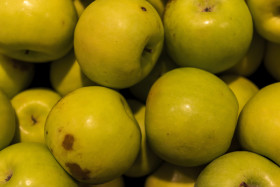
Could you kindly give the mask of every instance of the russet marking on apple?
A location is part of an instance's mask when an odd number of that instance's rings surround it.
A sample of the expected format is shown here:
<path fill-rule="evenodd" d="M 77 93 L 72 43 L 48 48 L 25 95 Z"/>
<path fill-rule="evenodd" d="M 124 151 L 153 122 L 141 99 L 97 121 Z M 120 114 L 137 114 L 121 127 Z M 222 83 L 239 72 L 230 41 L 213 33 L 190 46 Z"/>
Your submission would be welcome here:
<path fill-rule="evenodd" d="M 66 134 L 62 143 L 63 148 L 68 151 L 73 150 L 73 146 L 75 139 L 73 135 L 71 134 Z"/>
<path fill-rule="evenodd" d="M 91 172 L 91 171 L 87 169 L 83 169 L 76 163 L 72 163 L 68 162 L 64 165 L 69 168 L 70 172 L 71 173 L 77 178 L 81 179 L 82 180 L 86 180 L 90 179 L 89 175 Z"/>

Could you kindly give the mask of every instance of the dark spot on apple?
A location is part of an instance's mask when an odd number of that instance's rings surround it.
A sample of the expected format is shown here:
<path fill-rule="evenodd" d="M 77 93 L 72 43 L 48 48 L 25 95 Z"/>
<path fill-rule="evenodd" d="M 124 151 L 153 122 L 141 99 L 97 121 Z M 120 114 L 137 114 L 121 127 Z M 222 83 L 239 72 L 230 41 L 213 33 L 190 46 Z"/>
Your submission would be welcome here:
<path fill-rule="evenodd" d="M 48 131 L 46 131 L 45 134 L 48 135 Z"/>
<path fill-rule="evenodd" d="M 202 11 L 203 12 L 212 12 L 212 8 L 213 9 L 210 5 L 209 7 L 205 7 Z"/>
<path fill-rule="evenodd" d="M 59 129 L 58 127 L 58 132 L 61 133 L 62 131 L 62 127 L 60 127 Z"/>
<path fill-rule="evenodd" d="M 11 174 L 13 173 L 9 174 L 5 180 L 7 182 L 10 180 L 13 174 Z"/>
<path fill-rule="evenodd" d="M 31 115 L 32 125 L 36 125 L 38 121 L 37 120 L 33 115 Z"/>
<path fill-rule="evenodd" d="M 66 165 L 65 163 L 66 167 L 68 167 L 70 172 L 74 178 L 82 180 L 88 180 L 90 177 L 89 178 L 90 170 L 86 169 L 82 169 L 77 163 L 66 163 Z"/>
<path fill-rule="evenodd" d="M 68 151 L 73 149 L 73 144 L 75 140 L 73 135 L 69 134 L 66 134 L 62 143 L 62 145 L 66 151 L 67 149 Z"/>
<path fill-rule="evenodd" d="M 26 50 L 25 49 L 24 54 L 28 55 L 30 52 L 30 50 Z"/>
<path fill-rule="evenodd" d="M 258 187 L 258 185 L 250 185 L 244 182 L 243 182 L 241 183 L 240 183 L 239 187 Z"/>
<path fill-rule="evenodd" d="M 148 48 L 144 48 L 144 51 L 150 53 L 152 53 L 152 49 Z"/>
<path fill-rule="evenodd" d="M 143 11 L 147 11 L 148 10 L 144 7 L 141 7 L 142 12 Z"/>

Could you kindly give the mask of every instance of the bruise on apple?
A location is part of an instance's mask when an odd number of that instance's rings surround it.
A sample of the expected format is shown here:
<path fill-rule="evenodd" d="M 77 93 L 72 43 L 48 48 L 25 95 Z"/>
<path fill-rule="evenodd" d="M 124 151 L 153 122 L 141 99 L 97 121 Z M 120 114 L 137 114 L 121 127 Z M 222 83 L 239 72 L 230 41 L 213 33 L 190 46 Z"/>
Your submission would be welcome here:
<path fill-rule="evenodd" d="M 90 174 L 90 170 L 86 169 L 82 169 L 77 163 L 69 163 L 69 162 L 65 164 L 68 169 L 69 167 L 69 170 L 73 177 L 80 180 L 86 180 L 90 179 L 89 174 Z"/>
<path fill-rule="evenodd" d="M 73 135 L 69 134 L 66 134 L 64 137 L 64 139 L 62 143 L 63 148 L 68 151 L 73 150 L 73 144 L 75 140 Z"/>

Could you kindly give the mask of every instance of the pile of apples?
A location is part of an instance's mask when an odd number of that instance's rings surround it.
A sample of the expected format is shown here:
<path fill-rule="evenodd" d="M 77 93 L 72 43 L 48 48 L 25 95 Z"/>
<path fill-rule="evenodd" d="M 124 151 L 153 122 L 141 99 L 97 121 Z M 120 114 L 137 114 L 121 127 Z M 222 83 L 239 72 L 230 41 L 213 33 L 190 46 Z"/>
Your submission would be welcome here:
<path fill-rule="evenodd" d="M 83 0 L 0 0 L 0 186 L 69 187 L 95 186 L 120 187 L 128 186 L 161 187 L 215 187 L 219 186 L 234 187 L 265 187 L 280 186 L 280 146 L 278 142 L 280 135 L 280 39 L 279 11 L 280 1 L 274 0 Z"/>

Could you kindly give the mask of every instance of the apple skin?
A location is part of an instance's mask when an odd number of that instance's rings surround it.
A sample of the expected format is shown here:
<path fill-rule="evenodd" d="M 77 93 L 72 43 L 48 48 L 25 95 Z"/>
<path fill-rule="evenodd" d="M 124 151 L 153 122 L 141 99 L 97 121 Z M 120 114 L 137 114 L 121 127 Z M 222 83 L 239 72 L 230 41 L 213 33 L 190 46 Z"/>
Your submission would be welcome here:
<path fill-rule="evenodd" d="M 238 101 L 231 89 L 219 78 L 215 75 L 202 69 L 186 67 L 177 68 L 166 73 L 155 82 L 150 90 L 146 104 L 146 133 L 148 142 L 152 150 L 162 159 L 173 164 L 183 166 L 189 167 L 201 165 L 209 162 L 227 151 L 231 143 L 237 122 L 238 112 Z"/>
<path fill-rule="evenodd" d="M 68 0 L 50 0 L 46 1 L 42 0 L 15 0 L 11 1 L 7 0 L 2 0 L 0 3 L 0 28 L 1 26 L 0 35 L 0 52 L 12 58 L 24 61 L 39 63 L 45 62 L 57 59 L 65 55 L 73 46 L 73 39 L 74 31 L 78 18 L 73 2 Z"/>
<path fill-rule="evenodd" d="M 78 15 L 78 17 L 80 17 L 84 10 L 90 3 L 94 1 L 95 0 L 73 0 L 74 5 Z"/>
<path fill-rule="evenodd" d="M 162 18 L 164 14 L 165 7 L 168 0 L 146 0 L 150 3 L 152 4 L 150 5 L 154 5 L 153 6 L 157 11 L 158 13 L 161 17 Z"/>
<path fill-rule="evenodd" d="M 237 151 L 228 153 L 221 156 L 214 160 L 203 169 L 196 180 L 195 187 L 215 187 L 219 186 L 234 187 L 254 187 L 258 186 L 265 187 L 273 187 L 280 186 L 280 177 L 279 179 L 280 172 L 280 168 L 274 163 L 270 160 L 262 156 L 252 152 L 244 151 Z"/>
<path fill-rule="evenodd" d="M 16 95 L 16 94 L 25 89 L 30 85 L 34 77 L 35 70 L 34 68 L 34 64 L 16 60 L 8 57 L 4 55 L 0 54 L 0 82 L 1 88 L 7 95 L 10 99 Z"/>
<path fill-rule="evenodd" d="M 280 83 L 276 82 L 268 85 L 260 89 L 258 93 L 253 96 L 247 103 L 240 114 L 237 130 L 239 141 L 243 149 L 257 153 L 263 155 L 272 160 L 280 166 L 280 147 L 279 145 L 280 129 L 279 125 L 280 121 L 279 117 L 280 113 L 279 109 L 280 105 L 280 100 L 279 96 L 280 92 Z"/>
<path fill-rule="evenodd" d="M 88 6 L 80 17 L 75 30 L 74 39 L 74 48 L 76 56 L 82 70 L 89 79 L 101 85 L 112 88 L 119 89 L 130 87 L 140 81 L 150 73 L 161 53 L 164 39 L 164 31 L 161 19 L 159 15 L 153 6 L 145 0 L 117 0 L 96 0 Z"/>
<path fill-rule="evenodd" d="M 134 162 L 134 164 L 123 174 L 129 177 L 141 177 L 146 176 L 151 173 L 160 166 L 160 165 L 162 161 L 158 156 L 153 153 L 149 147 L 146 140 L 145 123 L 145 117 L 146 105 L 141 102 L 135 99 L 127 99 L 128 104 L 130 107 L 136 119 L 141 130 L 142 139 L 141 140 L 141 147 L 138 156 Z"/>
<path fill-rule="evenodd" d="M 194 186 L 196 179 L 203 168 L 203 167 L 200 166 L 196 167 L 183 167 L 164 162 L 157 170 L 146 178 L 144 187 L 194 187 Z"/>
<path fill-rule="evenodd" d="M 264 57 L 266 49 L 267 41 L 261 36 L 257 33 L 255 29 L 254 30 L 252 41 L 248 50 L 245 56 L 235 65 L 231 68 L 225 71 L 227 73 L 233 73 L 238 74 L 242 76 L 246 76 L 246 77 L 250 76 L 257 71 L 264 59 Z"/>
<path fill-rule="evenodd" d="M 53 90 L 46 88 L 41 87 L 39 88 L 30 88 L 23 91 L 19 93 L 11 99 L 12 105 L 16 113 L 17 123 L 16 130 L 14 138 L 14 142 L 34 142 L 45 143 L 44 132 L 44 128 L 46 119 L 53 106 L 61 99 L 61 95 Z"/>
<path fill-rule="evenodd" d="M 262 37 L 271 42 L 280 43 L 280 31 L 279 14 L 279 10 L 280 2 L 277 0 L 268 0 L 270 1 L 262 0 L 246 0 L 248 6 L 250 10 L 254 23 L 255 27 L 257 31 Z"/>
<path fill-rule="evenodd" d="M 141 143 L 141 133 L 140 128 L 131 110 L 124 97 L 118 92 L 112 89 L 100 86 L 88 86 L 79 88 L 63 97 L 53 108 L 50 112 L 46 121 L 45 128 L 45 141 L 54 156 L 61 165 L 72 177 L 81 182 L 91 184 L 98 184 L 107 182 L 115 178 L 120 176 L 131 167 L 139 152 Z"/>
<path fill-rule="evenodd" d="M 11 143 L 15 133 L 16 123 L 16 115 L 11 103 L 10 100 L 6 94 L 6 93 L 1 90 L 0 91 L 0 111 L 1 115 L 0 120 L 0 150 L 1 150 L 6 147 Z"/>
<path fill-rule="evenodd" d="M 166 6 L 163 21 L 165 33 L 165 41 L 168 54 L 173 60 L 177 64 L 184 67 L 194 67 L 206 70 L 213 73 L 219 73 L 232 67 L 240 61 L 246 53 L 249 48 L 253 34 L 253 21 L 249 10 L 244 0 L 225 1 L 223 0 L 178 0 L 174 1 L 169 1 Z"/>
<path fill-rule="evenodd" d="M 97 84 L 87 78 L 81 70 L 79 63 L 77 61 L 73 50 L 70 52 L 65 56 L 57 60 L 51 62 L 50 65 L 50 72 L 49 70 L 50 81 L 52 88 L 61 95 L 63 96 L 78 88 L 86 86 L 90 86 L 97 85 Z"/>
<path fill-rule="evenodd" d="M 267 45 L 264 58 L 264 66 L 267 71 L 275 80 L 280 81 L 280 54 L 279 56 L 280 48 L 280 44 L 271 42 L 267 42 Z"/>
<path fill-rule="evenodd" d="M 89 184 L 81 183 L 80 182 L 79 187 L 125 187 L 125 185 L 124 180 L 122 176 L 118 177 L 108 182 L 101 184 L 93 185 L 95 184 Z"/>
<path fill-rule="evenodd" d="M 57 162 L 48 149 L 45 144 L 38 143 L 32 142 L 22 142 L 15 144 L 11 145 L 0 151 L 0 185 L 4 187 L 23 187 L 27 186 L 32 187 L 67 187 L 78 187 L 77 183 L 69 176 Z"/>

